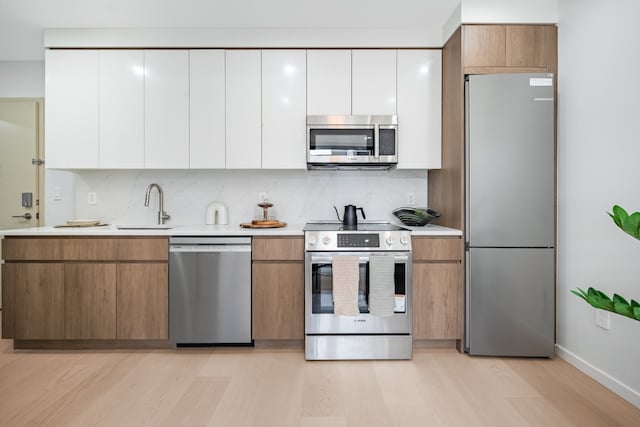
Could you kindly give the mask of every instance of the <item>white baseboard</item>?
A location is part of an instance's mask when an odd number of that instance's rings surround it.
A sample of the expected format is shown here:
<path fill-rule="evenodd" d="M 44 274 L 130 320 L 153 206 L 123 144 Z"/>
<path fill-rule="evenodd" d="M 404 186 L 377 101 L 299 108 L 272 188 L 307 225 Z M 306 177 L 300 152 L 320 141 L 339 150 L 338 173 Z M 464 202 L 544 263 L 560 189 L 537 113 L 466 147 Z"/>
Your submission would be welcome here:
<path fill-rule="evenodd" d="M 636 391 L 625 384 L 614 378 L 598 368 L 590 364 L 578 356 L 562 347 L 556 344 L 556 355 L 612 391 L 638 408 L 640 408 L 640 392 Z"/>

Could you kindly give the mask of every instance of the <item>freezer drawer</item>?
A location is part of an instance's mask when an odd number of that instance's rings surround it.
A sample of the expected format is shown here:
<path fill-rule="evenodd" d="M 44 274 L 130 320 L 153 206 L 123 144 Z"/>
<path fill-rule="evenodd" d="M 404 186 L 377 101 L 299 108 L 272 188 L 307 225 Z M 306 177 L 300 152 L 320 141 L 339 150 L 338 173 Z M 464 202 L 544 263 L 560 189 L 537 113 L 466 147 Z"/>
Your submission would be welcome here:
<path fill-rule="evenodd" d="M 467 309 L 468 323 L 468 352 L 473 355 L 551 357 L 554 353 L 554 325 L 555 321 L 554 298 L 554 249 L 504 248 L 471 248 L 467 253 L 468 273 L 467 280 L 468 294 Z"/>

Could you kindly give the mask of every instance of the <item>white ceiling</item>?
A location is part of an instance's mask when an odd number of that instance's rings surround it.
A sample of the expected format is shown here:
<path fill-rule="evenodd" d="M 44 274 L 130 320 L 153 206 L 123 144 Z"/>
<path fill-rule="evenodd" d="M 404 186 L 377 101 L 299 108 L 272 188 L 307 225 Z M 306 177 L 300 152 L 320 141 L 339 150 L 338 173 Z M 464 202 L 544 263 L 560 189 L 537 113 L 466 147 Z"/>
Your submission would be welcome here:
<path fill-rule="evenodd" d="M 39 60 L 43 58 L 43 30 L 54 28 L 262 28 L 373 29 L 379 28 L 392 29 L 442 28 L 461 0 L 248 0 L 0 0 L 0 61 Z"/>

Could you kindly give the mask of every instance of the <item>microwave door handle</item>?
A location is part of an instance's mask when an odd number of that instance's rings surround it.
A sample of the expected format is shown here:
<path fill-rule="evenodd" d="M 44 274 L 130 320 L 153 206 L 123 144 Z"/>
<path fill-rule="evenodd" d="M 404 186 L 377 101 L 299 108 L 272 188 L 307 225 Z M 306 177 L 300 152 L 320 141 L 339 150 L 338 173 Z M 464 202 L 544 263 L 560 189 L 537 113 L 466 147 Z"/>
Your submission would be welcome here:
<path fill-rule="evenodd" d="M 379 155 L 379 126 L 377 123 L 374 128 L 374 142 L 373 159 L 377 159 Z"/>

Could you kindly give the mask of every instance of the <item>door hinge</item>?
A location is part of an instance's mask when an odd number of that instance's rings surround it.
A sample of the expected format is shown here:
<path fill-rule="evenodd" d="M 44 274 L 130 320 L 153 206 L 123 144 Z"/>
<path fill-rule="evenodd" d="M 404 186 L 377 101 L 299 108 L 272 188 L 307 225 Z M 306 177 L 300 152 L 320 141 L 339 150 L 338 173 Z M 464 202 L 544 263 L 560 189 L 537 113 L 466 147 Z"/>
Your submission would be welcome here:
<path fill-rule="evenodd" d="M 37 165 L 39 166 L 44 164 L 45 162 L 44 160 L 40 159 L 38 159 L 32 158 L 32 165 Z"/>

